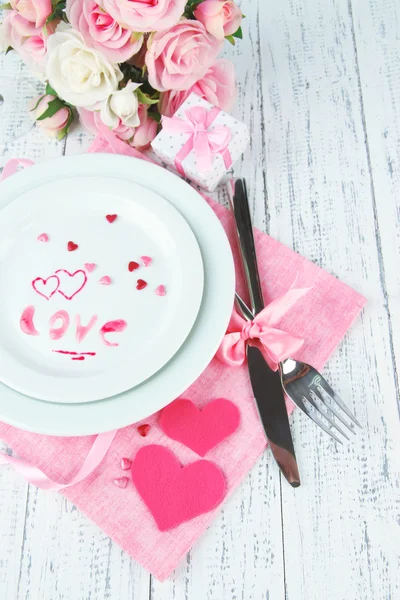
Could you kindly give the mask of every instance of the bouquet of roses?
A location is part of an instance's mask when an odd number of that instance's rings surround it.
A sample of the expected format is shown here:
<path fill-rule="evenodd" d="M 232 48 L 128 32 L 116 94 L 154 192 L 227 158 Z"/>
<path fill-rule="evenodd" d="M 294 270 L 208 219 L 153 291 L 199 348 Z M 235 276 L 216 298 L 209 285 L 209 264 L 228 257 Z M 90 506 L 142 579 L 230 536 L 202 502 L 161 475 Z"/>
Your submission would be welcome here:
<path fill-rule="evenodd" d="M 119 138 L 138 148 L 146 148 L 155 137 L 159 128 L 162 115 L 171 117 L 192 91 L 223 110 L 229 110 L 235 98 L 235 77 L 233 65 L 226 59 L 217 59 L 225 39 L 234 44 L 236 38 L 242 38 L 241 22 L 243 15 L 233 0 L 10 0 L 10 4 L 5 5 L 4 20 L 0 27 L 0 50 L 7 51 L 13 48 L 41 80 L 46 82 L 45 94 L 35 99 L 30 107 L 39 125 L 52 135 L 62 138 L 67 133 L 74 116 L 78 115 L 83 125 L 95 134 L 107 128 Z"/>

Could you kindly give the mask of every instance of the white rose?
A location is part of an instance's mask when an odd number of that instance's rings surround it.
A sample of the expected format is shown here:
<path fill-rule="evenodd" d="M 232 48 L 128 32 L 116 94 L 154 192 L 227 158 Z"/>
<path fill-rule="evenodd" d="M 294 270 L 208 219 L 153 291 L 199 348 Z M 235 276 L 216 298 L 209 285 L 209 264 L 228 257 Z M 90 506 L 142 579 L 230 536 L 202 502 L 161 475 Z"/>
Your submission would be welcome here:
<path fill-rule="evenodd" d="M 136 128 L 141 123 L 138 114 L 139 103 L 135 91 L 141 84 L 134 83 L 130 80 L 124 88 L 111 94 L 103 104 L 100 111 L 100 116 L 104 124 L 112 129 L 114 129 L 122 123 L 126 127 Z"/>
<path fill-rule="evenodd" d="M 78 107 L 84 107 L 90 110 L 96 109 L 113 91 L 117 90 L 119 81 L 124 77 L 117 65 L 110 62 L 95 49 L 87 47 L 81 34 L 62 22 L 54 34 L 49 37 L 47 46 L 48 56 L 46 74 L 52 88 L 56 90 L 59 96 L 67 102 Z"/>

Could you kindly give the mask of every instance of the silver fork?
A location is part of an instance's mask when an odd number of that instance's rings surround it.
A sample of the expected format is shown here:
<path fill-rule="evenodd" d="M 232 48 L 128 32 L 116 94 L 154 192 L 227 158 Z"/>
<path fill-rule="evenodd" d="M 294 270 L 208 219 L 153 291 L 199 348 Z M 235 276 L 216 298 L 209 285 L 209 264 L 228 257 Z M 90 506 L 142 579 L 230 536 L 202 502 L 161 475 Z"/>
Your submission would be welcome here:
<path fill-rule="evenodd" d="M 349 441 L 347 433 L 339 426 L 335 419 L 339 420 L 348 430 L 355 434 L 354 424 L 361 428 L 360 423 L 320 373 L 314 368 L 306 363 L 288 358 L 279 364 L 282 387 L 289 398 L 324 431 L 339 443 L 343 443 L 333 430 L 334 428 Z M 254 316 L 250 309 L 236 292 L 236 303 L 243 317 L 248 320 L 253 320 Z M 349 418 L 349 424 L 339 411 L 338 407 Z M 324 420 L 330 425 L 327 425 Z"/>

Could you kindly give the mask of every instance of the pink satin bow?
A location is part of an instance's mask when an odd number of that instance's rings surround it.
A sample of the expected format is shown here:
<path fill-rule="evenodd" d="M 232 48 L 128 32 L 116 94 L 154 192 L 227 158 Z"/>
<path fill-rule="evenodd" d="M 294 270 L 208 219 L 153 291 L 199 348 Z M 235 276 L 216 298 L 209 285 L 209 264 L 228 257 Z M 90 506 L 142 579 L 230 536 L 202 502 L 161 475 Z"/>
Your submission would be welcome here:
<path fill-rule="evenodd" d="M 189 138 L 179 151 L 175 158 L 175 165 L 179 173 L 185 177 L 185 173 L 182 164 L 189 153 L 193 150 L 196 157 L 198 169 L 202 172 L 210 171 L 212 167 L 213 156 L 220 153 L 227 169 L 232 165 L 232 161 L 228 146 L 231 139 L 231 133 L 228 127 L 218 125 L 209 131 L 208 129 L 221 111 L 216 107 L 212 107 L 209 111 L 205 108 L 200 106 L 195 106 L 185 112 L 184 119 L 175 116 L 171 117 L 163 117 L 162 122 L 163 128 L 168 132 L 174 134 L 189 134 Z"/>
<path fill-rule="evenodd" d="M 256 346 L 261 350 L 266 361 L 272 370 L 277 371 L 279 363 L 298 351 L 303 346 L 304 340 L 278 328 L 277 325 L 281 319 L 294 305 L 301 298 L 308 292 L 310 288 L 291 289 L 282 296 L 269 303 L 252 321 L 246 321 L 234 309 L 227 332 L 216 355 L 219 360 L 229 366 L 240 366 L 246 361 L 246 343 Z"/>

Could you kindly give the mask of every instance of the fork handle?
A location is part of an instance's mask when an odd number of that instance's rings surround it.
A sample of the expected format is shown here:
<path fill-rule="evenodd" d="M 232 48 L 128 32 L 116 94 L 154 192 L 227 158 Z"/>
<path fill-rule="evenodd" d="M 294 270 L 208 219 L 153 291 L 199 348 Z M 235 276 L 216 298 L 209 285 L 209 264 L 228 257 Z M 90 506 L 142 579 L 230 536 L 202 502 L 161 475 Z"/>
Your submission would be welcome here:
<path fill-rule="evenodd" d="M 264 307 L 264 301 L 259 276 L 252 225 L 248 200 L 247 189 L 244 179 L 236 179 L 228 184 L 228 192 L 232 208 L 234 212 L 238 242 L 245 275 L 247 281 L 249 292 L 251 308 L 254 314 L 258 314 Z"/>

